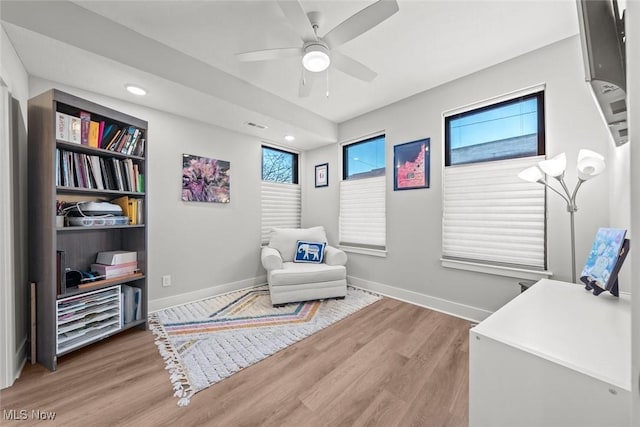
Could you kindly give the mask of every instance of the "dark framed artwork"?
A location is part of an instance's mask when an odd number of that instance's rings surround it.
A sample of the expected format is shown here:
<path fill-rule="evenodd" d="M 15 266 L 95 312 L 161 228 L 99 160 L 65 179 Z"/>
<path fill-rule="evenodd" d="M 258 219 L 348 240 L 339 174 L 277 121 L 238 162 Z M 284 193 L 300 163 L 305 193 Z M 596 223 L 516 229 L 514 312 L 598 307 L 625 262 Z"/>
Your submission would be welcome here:
<path fill-rule="evenodd" d="M 230 203 L 230 162 L 221 160 L 187 154 L 183 154 L 182 171 L 182 200 L 193 202 Z"/>
<path fill-rule="evenodd" d="M 394 146 L 394 190 L 403 190 L 425 188 L 429 188 L 430 154 L 430 138 L 426 138 L 419 140 L 405 143 Z"/>
<path fill-rule="evenodd" d="M 328 163 L 323 163 L 325 164 L 320 164 L 315 166 L 315 188 L 322 187 L 328 187 Z"/>

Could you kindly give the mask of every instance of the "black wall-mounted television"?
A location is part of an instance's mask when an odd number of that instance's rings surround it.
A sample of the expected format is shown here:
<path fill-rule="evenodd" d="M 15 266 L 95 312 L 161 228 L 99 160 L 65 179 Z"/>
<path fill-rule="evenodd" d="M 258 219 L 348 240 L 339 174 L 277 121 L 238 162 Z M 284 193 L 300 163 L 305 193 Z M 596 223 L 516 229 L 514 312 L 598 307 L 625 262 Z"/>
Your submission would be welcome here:
<path fill-rule="evenodd" d="M 585 69 L 585 79 L 589 82 L 596 101 L 616 145 L 621 145 L 628 142 L 628 131 L 626 91 L 625 29 L 624 10 L 621 14 L 616 0 L 577 0 L 578 17 Z"/>

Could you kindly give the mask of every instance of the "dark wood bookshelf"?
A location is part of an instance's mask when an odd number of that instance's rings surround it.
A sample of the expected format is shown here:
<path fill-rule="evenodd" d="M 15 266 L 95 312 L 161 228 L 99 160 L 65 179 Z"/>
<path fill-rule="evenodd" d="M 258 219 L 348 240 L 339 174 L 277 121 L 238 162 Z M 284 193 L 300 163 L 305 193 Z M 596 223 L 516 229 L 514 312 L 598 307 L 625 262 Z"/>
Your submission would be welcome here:
<path fill-rule="evenodd" d="M 92 291 L 110 287 L 115 285 L 124 284 L 138 280 L 144 279 L 147 277 L 142 273 L 133 273 L 135 274 L 126 275 L 105 279 L 97 280 L 93 282 L 89 282 L 82 284 L 82 287 L 67 288 L 65 293 L 61 295 L 58 295 L 58 299 L 60 299 L 85 293 L 89 291 Z"/>
<path fill-rule="evenodd" d="M 86 154 L 99 155 L 107 157 L 113 157 L 121 159 L 144 160 L 144 157 L 124 154 L 116 151 L 93 147 L 76 143 L 72 143 L 60 140 L 56 140 L 57 147 L 63 149 L 70 151 L 78 152 Z"/>
<path fill-rule="evenodd" d="M 55 191 L 59 194 L 66 194 L 70 195 L 74 194 L 81 195 L 94 195 L 98 196 L 102 195 L 109 196 L 119 196 L 126 195 L 132 197 L 144 197 L 146 193 L 142 192 L 135 192 L 114 190 L 98 189 L 94 189 L 79 187 L 73 187 L 57 186 Z"/>
<path fill-rule="evenodd" d="M 78 97 L 54 89 L 30 99 L 28 104 L 29 222 L 29 280 L 36 284 L 36 361 L 51 370 L 56 370 L 57 357 L 133 327 L 147 329 L 147 235 L 146 192 L 141 192 L 64 186 L 56 185 L 61 169 L 57 150 L 102 158 L 114 162 L 132 162 L 144 177 L 143 183 L 146 187 L 146 139 L 136 155 L 70 142 L 57 138 L 58 112 L 78 118 L 81 112 L 89 112 L 92 121 L 100 121 L 120 127 L 134 127 L 137 133 L 146 138 L 148 126 L 146 121 Z M 124 196 L 142 201 L 141 223 L 133 225 L 77 226 L 55 227 L 56 204 L 58 200 L 67 202 L 112 200 Z M 118 277 L 94 282 L 91 287 L 66 289 L 58 286 L 63 276 L 57 268 L 57 251 L 64 252 L 63 270 L 89 271 L 99 252 L 116 250 L 136 251 L 139 274 Z M 125 297 L 121 290 L 123 285 L 134 287 L 140 295 L 140 319 L 122 325 L 124 314 L 120 301 Z M 86 321 L 71 322 L 65 310 L 78 298 L 89 302 L 77 316 L 87 313 Z M 92 309 L 91 301 L 94 297 L 99 300 L 104 298 L 109 300 L 110 310 Z M 106 174 L 106 170 L 101 167 L 97 169 L 93 164 L 91 173 Z M 91 319 L 100 318 L 96 327 Z"/>
<path fill-rule="evenodd" d="M 72 226 L 58 227 L 55 229 L 59 232 L 80 232 L 93 230 L 100 229 L 116 229 L 139 228 L 145 228 L 146 224 L 131 224 L 127 225 L 116 225 L 94 226 Z"/>

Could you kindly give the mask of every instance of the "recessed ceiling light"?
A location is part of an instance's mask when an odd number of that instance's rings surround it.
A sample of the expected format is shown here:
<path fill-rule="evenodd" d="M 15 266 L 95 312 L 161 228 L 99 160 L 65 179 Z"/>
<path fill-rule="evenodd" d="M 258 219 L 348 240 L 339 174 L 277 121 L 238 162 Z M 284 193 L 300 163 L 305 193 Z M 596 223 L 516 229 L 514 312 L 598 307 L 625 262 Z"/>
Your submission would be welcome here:
<path fill-rule="evenodd" d="M 291 142 L 295 140 L 295 137 L 292 135 L 287 135 L 283 138 L 287 141 Z"/>
<path fill-rule="evenodd" d="M 130 84 L 125 85 L 125 86 L 127 90 L 128 91 L 133 94 L 139 96 L 143 96 L 147 94 L 146 90 L 138 86 Z"/>

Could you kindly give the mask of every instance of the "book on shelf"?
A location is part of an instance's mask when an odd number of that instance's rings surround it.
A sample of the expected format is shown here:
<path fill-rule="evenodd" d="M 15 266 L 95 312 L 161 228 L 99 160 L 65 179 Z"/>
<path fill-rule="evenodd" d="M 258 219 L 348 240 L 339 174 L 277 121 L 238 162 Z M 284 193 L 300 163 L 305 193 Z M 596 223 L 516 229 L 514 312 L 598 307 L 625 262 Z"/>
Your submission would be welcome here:
<path fill-rule="evenodd" d="M 84 174 L 84 169 L 82 165 L 81 160 L 80 153 L 72 153 L 73 163 L 75 175 L 75 187 L 89 188 L 86 182 L 86 177 Z"/>
<path fill-rule="evenodd" d="M 110 139 L 107 143 L 104 148 L 108 150 L 112 150 L 113 152 L 113 147 L 118 141 L 122 133 L 122 129 L 115 128 L 115 132 L 112 135 Z"/>
<path fill-rule="evenodd" d="M 91 168 L 88 160 L 88 156 L 84 154 L 80 154 L 81 163 L 82 169 L 83 167 L 83 172 L 86 178 L 85 184 L 88 188 L 93 189 L 97 188 L 96 186 L 95 177 L 93 176 L 93 172 Z"/>
<path fill-rule="evenodd" d="M 116 125 L 112 123 L 108 124 L 105 123 L 104 127 L 103 134 L 100 140 L 100 148 L 106 149 L 107 146 L 111 140 L 117 130 L 117 126 Z"/>
<path fill-rule="evenodd" d="M 142 293 L 142 289 L 132 286 L 124 285 L 121 287 L 122 291 L 122 301 L 123 323 L 126 324 L 141 318 Z"/>
<path fill-rule="evenodd" d="M 101 145 L 100 145 L 104 135 L 105 123 L 104 119 L 98 122 L 98 134 L 95 148 L 101 148 Z"/>
<path fill-rule="evenodd" d="M 81 142 L 81 118 L 73 116 L 69 116 L 69 129 L 68 142 L 80 144 Z"/>
<path fill-rule="evenodd" d="M 61 150 L 57 148 L 56 147 L 55 154 L 55 169 L 56 173 L 55 180 L 55 184 L 56 186 L 60 186 L 62 181 L 61 168 L 61 164 L 60 160 Z"/>
<path fill-rule="evenodd" d="M 98 148 L 99 135 L 100 123 L 96 121 L 90 121 L 89 127 L 88 144 L 89 146 L 94 148 Z"/>
<path fill-rule="evenodd" d="M 87 158 L 88 158 L 92 173 L 96 183 L 96 188 L 101 190 L 106 189 L 104 181 L 99 157 L 94 155 L 88 155 Z"/>
<path fill-rule="evenodd" d="M 56 251 L 56 285 L 57 295 L 61 295 L 66 293 L 66 277 L 65 256 L 65 252 L 60 250 Z"/>
<path fill-rule="evenodd" d="M 82 145 L 89 145 L 89 134 L 91 117 L 90 113 L 84 111 L 80 111 L 79 115 L 80 121 L 80 141 Z"/>
<path fill-rule="evenodd" d="M 67 141 L 69 140 L 69 124 L 70 120 L 68 115 L 60 112 L 56 112 L 56 140 Z"/>

